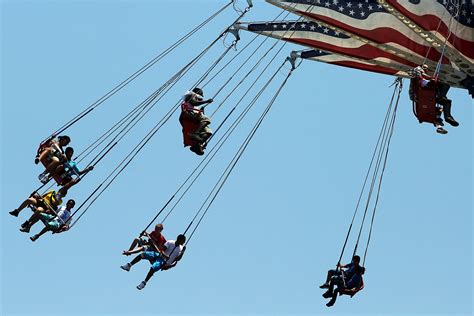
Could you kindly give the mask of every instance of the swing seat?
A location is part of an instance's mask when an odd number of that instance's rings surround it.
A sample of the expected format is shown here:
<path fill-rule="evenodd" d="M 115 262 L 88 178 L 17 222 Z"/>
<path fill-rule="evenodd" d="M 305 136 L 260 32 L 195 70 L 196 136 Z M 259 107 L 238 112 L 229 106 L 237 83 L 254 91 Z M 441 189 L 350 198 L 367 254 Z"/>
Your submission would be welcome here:
<path fill-rule="evenodd" d="M 434 124 L 438 119 L 440 115 L 440 109 L 436 105 L 436 81 L 430 81 L 426 84 L 426 80 L 422 78 L 414 78 L 411 83 L 413 88 L 413 111 L 420 123 L 426 122 Z"/>
<path fill-rule="evenodd" d="M 195 120 L 194 120 L 184 112 L 181 112 L 181 114 L 179 118 L 179 121 L 182 127 L 183 139 L 183 143 L 185 147 L 191 146 L 200 146 L 199 142 L 191 138 L 190 135 L 191 134 L 197 130 L 199 126 L 199 122 Z"/>
<path fill-rule="evenodd" d="M 359 287 L 350 289 L 345 288 L 340 291 L 340 295 L 349 295 L 351 298 L 360 291 L 363 290 L 364 286 L 364 283 L 362 279 L 362 283 Z"/>

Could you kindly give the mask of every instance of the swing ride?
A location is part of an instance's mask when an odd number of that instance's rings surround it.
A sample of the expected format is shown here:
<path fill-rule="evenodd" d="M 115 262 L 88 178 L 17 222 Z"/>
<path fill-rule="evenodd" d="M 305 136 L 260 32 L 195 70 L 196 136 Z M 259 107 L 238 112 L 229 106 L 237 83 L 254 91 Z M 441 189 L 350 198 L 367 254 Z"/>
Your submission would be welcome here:
<path fill-rule="evenodd" d="M 307 0 L 265 0 L 270 4 L 283 9 L 273 20 L 264 22 L 242 22 L 243 18 L 254 7 L 251 0 L 243 10 L 236 7 L 236 0 L 229 2 L 105 94 L 62 125 L 40 143 L 35 162 L 46 169 L 39 177 L 42 183 L 29 198 L 9 214 L 16 216 L 27 206 L 36 214 L 49 214 L 47 225 L 52 232 L 59 233 L 75 227 L 96 202 L 168 122 L 181 123 L 183 145 L 203 158 L 137 234 L 137 252 L 133 246 L 126 254 L 139 253 L 138 257 L 121 267 L 126 271 L 143 258 L 153 263 L 145 280 L 136 287 L 142 290 L 155 272 L 169 269 L 176 265 L 247 148 L 290 78 L 305 59 L 395 77 L 393 92 L 334 273 L 327 285 L 330 289 L 324 297 L 333 297 L 332 307 L 338 294 L 353 296 L 364 288 L 363 274 L 391 144 L 404 78 L 410 78 L 410 96 L 413 102 L 413 111 L 418 121 L 435 125 L 439 133 L 448 133 L 443 128 L 443 120 L 453 126 L 459 125 L 451 115 L 451 101 L 446 97 L 450 87 L 464 89 L 474 97 L 474 17 L 472 1 L 433 1 L 432 6 L 424 1 L 398 0 L 333 1 Z M 189 61 L 127 113 L 109 127 L 72 159 L 73 148 L 68 146 L 75 139 L 64 134 L 93 114 L 95 110 L 181 46 L 190 38 L 231 6 L 239 15 Z M 163 223 L 177 210 L 180 203 L 196 182 L 212 164 L 214 158 L 246 118 L 255 105 L 262 102 L 266 104 L 207 196 L 191 217 L 190 221 L 175 241 L 158 241 L 147 230 L 157 223 Z M 58 207 L 70 189 L 109 158 L 109 153 L 120 150 L 118 146 L 167 94 L 177 94 L 173 87 L 185 80 L 189 88 L 184 97 L 169 105 L 165 113 L 150 130 L 129 149 L 106 176 L 74 210 L 65 218 L 59 215 Z M 225 47 L 196 79 L 184 78 L 222 41 Z M 351 258 L 358 257 L 361 262 L 351 266 L 351 270 L 341 264 L 349 241 L 355 230 L 356 238 Z M 283 60 L 279 60 L 288 43 L 303 45 L 305 49 L 289 51 Z M 253 33 L 251 39 L 240 49 L 241 31 Z M 213 128 L 214 115 L 223 109 L 227 111 L 221 121 Z M 262 100 L 265 92 L 273 88 L 273 96 L 268 100 Z M 284 78 L 274 87 L 277 76 L 286 70 Z M 230 96 L 239 95 L 235 104 L 229 105 Z M 250 52 L 250 57 L 239 60 L 244 52 Z M 250 79 L 252 83 L 245 89 L 239 89 Z M 285 20 L 291 15 L 300 17 L 295 20 Z M 356 218 L 361 218 L 359 227 L 354 226 Z M 57 227 L 49 224 L 52 219 L 58 222 Z M 76 162 L 85 166 L 82 171 L 77 167 Z M 21 227 L 31 227 L 32 223 L 28 221 Z M 367 226 L 368 234 L 363 237 L 363 231 Z M 46 197 L 56 202 L 45 203 Z M 269 48 L 264 48 L 267 42 L 272 43 Z M 51 190 L 55 184 L 61 189 Z"/>

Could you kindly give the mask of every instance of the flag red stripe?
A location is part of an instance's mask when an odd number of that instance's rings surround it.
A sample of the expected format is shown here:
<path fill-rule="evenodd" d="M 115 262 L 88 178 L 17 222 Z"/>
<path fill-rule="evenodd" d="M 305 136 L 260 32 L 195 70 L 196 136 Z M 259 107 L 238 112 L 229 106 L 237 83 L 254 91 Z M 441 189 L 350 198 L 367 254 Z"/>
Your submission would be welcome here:
<path fill-rule="evenodd" d="M 394 1 L 387 0 L 387 2 L 399 11 L 408 18 L 412 20 L 422 28 L 427 31 L 436 31 L 441 34 L 445 37 L 449 36 L 449 42 L 457 49 L 463 54 L 469 58 L 474 59 L 474 42 L 465 40 L 457 36 L 453 33 L 449 34 L 449 29 L 447 25 L 441 20 L 437 16 L 429 14 L 421 16 L 419 16 L 407 10 L 406 8 Z M 439 28 L 437 31 L 438 25 L 439 23 Z"/>
<path fill-rule="evenodd" d="M 403 65 L 413 68 L 417 66 L 416 64 L 392 54 L 384 51 L 369 44 L 365 44 L 357 48 L 346 48 L 311 39 L 301 38 L 284 38 L 285 40 L 299 44 L 315 48 L 319 48 L 326 51 L 329 51 L 346 55 L 353 57 L 369 60 L 380 58 L 386 58 L 397 62 Z"/>
<path fill-rule="evenodd" d="M 345 67 L 358 69 L 361 70 L 380 73 L 382 74 L 393 75 L 397 75 L 398 71 L 388 68 L 383 67 L 364 64 L 351 61 L 341 61 L 337 62 L 330 62 L 328 63 L 334 64 Z"/>
<path fill-rule="evenodd" d="M 437 62 L 441 56 L 439 52 L 426 46 L 420 44 L 413 41 L 394 29 L 389 27 L 381 27 L 370 30 L 366 30 L 354 27 L 326 16 L 312 13 L 299 11 L 300 14 L 307 16 L 342 29 L 380 44 L 386 44 L 390 42 L 396 43 L 416 53 L 424 58 L 428 54 L 428 59 Z M 448 65 L 449 61 L 448 58 L 443 58 L 443 63 Z"/>

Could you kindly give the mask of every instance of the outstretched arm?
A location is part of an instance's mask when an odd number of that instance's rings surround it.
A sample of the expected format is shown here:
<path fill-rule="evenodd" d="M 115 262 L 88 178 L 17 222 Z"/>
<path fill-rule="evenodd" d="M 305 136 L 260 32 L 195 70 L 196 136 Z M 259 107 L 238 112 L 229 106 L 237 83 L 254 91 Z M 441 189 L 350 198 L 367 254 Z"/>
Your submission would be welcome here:
<path fill-rule="evenodd" d="M 209 104 L 213 102 L 213 99 L 209 99 L 207 100 L 199 101 L 195 101 L 194 100 L 193 105 L 197 106 L 201 106 L 207 104 Z"/>
<path fill-rule="evenodd" d="M 88 167 L 83 170 L 78 172 L 79 175 L 82 175 L 87 173 L 93 170 L 94 168 L 94 166 L 90 166 Z"/>

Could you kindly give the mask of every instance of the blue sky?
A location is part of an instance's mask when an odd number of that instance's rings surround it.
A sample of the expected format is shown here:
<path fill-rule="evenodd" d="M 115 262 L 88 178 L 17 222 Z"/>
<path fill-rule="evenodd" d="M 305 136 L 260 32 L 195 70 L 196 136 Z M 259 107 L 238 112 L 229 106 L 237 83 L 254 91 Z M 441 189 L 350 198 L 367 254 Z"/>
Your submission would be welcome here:
<path fill-rule="evenodd" d="M 118 267 L 128 260 L 120 254 L 188 175 L 201 159 L 182 147 L 180 128 L 176 115 L 162 128 L 142 152 L 69 233 L 40 238 L 35 244 L 17 230 L 30 211 L 26 210 L 18 220 L 8 215 L 39 183 L 35 177 L 43 170 L 32 162 L 38 143 L 50 133 L 223 5 L 223 1 L 194 1 L 1 1 L 1 131 L 2 135 L 1 194 L 1 269 L 0 310 L 2 315 L 139 315 L 162 314 L 204 315 L 211 314 L 336 314 L 413 315 L 417 314 L 464 315 L 472 314 L 472 163 L 473 123 L 472 100 L 465 90 L 450 90 L 455 117 L 462 125 L 443 136 L 435 133 L 432 126 L 419 124 L 413 116 L 405 84 L 367 262 L 364 291 L 353 298 L 342 297 L 332 309 L 325 308 L 319 287 L 327 270 L 336 263 L 391 93 L 392 77 L 358 71 L 305 61 L 294 73 L 197 232 L 180 264 L 173 270 L 156 275 L 142 292 L 134 288 L 144 277 L 149 267 L 144 261 L 127 273 Z M 216 37 L 237 15 L 231 8 L 174 53 L 68 131 L 76 151 L 84 148 L 132 107 L 141 101 Z M 69 197 L 81 202 L 225 48 L 221 42 L 150 113 L 87 178 L 69 192 Z M 287 71 L 278 74 L 272 86 L 200 180 L 165 224 L 164 235 L 170 240 L 183 231 Z M 258 0 L 244 21 L 271 20 L 280 10 Z M 238 95 L 229 99 L 214 120 L 214 128 L 236 102 Z M 209 97 L 230 74 L 231 70 L 204 90 Z M 273 71 L 296 46 L 287 45 L 273 65 Z M 243 47 L 254 35 L 244 33 L 238 47 Z M 275 42 L 268 40 L 265 48 Z"/>

